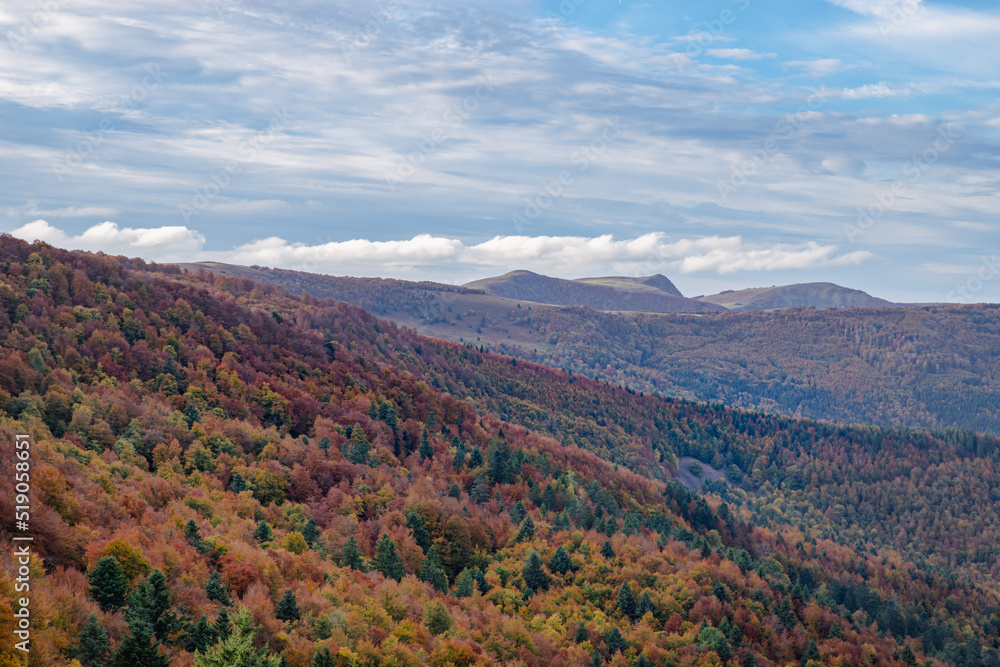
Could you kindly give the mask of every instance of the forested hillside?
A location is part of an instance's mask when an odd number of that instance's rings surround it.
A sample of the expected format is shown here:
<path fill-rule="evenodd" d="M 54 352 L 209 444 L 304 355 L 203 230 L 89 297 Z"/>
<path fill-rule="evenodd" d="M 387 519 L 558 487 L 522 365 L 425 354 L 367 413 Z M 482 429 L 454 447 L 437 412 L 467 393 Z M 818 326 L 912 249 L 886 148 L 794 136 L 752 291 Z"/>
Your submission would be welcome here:
<path fill-rule="evenodd" d="M 347 302 L 430 336 L 479 345 L 521 358 L 641 390 L 788 415 L 858 423 L 929 428 L 950 427 L 1000 434 L 1000 304 L 814 310 L 798 308 L 769 312 L 683 314 L 605 313 L 585 308 L 527 304 L 462 288 L 392 280 L 341 278 L 291 271 L 218 265 L 219 272 L 251 275 L 258 280 L 286 287 L 289 291 Z"/>
<path fill-rule="evenodd" d="M 45 559 L 32 566 L 32 665 L 573 665 L 996 665 L 1000 628 L 997 553 L 997 439 L 965 432 L 929 432 L 823 424 L 644 394 L 463 345 L 420 337 L 345 304 L 298 296 L 244 278 L 187 274 L 137 261 L 69 252 L 0 239 L 0 430 L 5 443 L 24 431 L 33 435 L 34 549 Z M 693 492 L 672 481 L 680 455 L 728 468 L 740 484 Z M 13 627 L 15 562 L 7 553 L 0 571 L 2 633 Z M 0 495 L 0 526 L 12 533 L 13 497 Z M 0 650 L 0 665 L 21 665 L 22 656 L 7 643 Z M 2 472 L 11 480 L 14 461 L 10 447 L 3 449 Z"/>

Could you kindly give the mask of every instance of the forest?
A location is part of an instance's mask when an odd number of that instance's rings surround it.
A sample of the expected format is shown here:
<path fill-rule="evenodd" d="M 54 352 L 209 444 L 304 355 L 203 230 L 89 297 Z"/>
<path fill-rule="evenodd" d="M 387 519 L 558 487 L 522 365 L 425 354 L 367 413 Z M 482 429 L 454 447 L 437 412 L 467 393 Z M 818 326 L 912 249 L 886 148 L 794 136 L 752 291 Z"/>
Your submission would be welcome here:
<path fill-rule="evenodd" d="M 923 430 L 814 421 L 694 401 L 576 375 L 462 343 L 427 338 L 344 303 L 294 293 L 246 278 L 187 271 L 126 258 L 70 252 L 2 237 L 0 241 L 0 439 L 29 433 L 33 446 L 32 646 L 27 656 L 6 643 L 0 649 L 0 665 L 132 666 L 529 665 L 760 665 L 1000 665 L 1000 568 L 997 564 L 1000 440 L 964 430 Z M 10 637 L 19 606 L 11 547 L 15 499 L 0 494 L 4 550 L 0 627 Z M 681 455 L 727 470 L 732 481 L 691 490 L 674 481 Z M 8 480 L 15 472 L 13 448 L 4 447 L 0 467 Z"/>

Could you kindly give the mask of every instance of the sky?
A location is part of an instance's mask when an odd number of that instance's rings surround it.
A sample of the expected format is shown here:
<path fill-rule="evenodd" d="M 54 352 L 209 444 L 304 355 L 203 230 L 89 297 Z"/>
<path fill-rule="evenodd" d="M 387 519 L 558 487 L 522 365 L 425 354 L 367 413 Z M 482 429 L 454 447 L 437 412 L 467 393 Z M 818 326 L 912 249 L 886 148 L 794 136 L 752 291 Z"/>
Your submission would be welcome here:
<path fill-rule="evenodd" d="M 710 0 L 706 2 L 607 0 L 531 0 L 322 2 L 71 0 L 28 0 L 0 5 L 0 231 L 53 245 L 168 261 L 207 260 L 281 267 L 339 275 L 383 276 L 460 283 L 521 268 L 564 277 L 667 274 L 687 296 L 748 287 L 826 280 L 901 302 L 1000 302 L 1000 58 L 1000 9 L 979 0 Z"/>

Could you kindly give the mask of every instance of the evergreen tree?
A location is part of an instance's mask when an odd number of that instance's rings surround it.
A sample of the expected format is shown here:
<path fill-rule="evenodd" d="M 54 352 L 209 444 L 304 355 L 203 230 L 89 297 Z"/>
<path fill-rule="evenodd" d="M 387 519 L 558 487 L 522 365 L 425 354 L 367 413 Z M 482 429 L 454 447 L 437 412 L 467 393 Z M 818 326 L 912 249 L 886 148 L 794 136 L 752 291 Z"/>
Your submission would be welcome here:
<path fill-rule="evenodd" d="M 466 460 L 466 454 L 464 446 L 460 446 L 456 451 L 452 463 L 453 467 L 457 470 L 460 470 L 464 468 Z"/>
<path fill-rule="evenodd" d="M 332 443 L 330 439 L 327 435 L 323 435 L 318 442 L 318 446 L 325 452 L 329 450 L 332 445 Z"/>
<path fill-rule="evenodd" d="M 591 654 L 590 667 L 603 667 L 605 663 L 602 657 L 598 651 L 594 650 Z"/>
<path fill-rule="evenodd" d="M 509 512 L 512 522 L 516 524 L 520 524 L 528 514 L 526 508 L 521 500 L 518 500 Z"/>
<path fill-rule="evenodd" d="M 535 536 L 535 526 L 530 516 L 526 516 L 523 521 L 515 537 L 515 542 L 520 542 L 529 541 Z"/>
<path fill-rule="evenodd" d="M 578 625 L 574 635 L 574 642 L 579 644 L 585 641 L 589 640 L 589 634 L 585 625 L 584 622 L 581 621 Z"/>
<path fill-rule="evenodd" d="M 436 546 L 431 546 L 422 564 L 419 574 L 419 578 L 423 581 L 430 583 L 435 589 L 441 592 L 447 592 L 449 583 L 448 578 L 444 571 L 441 559 Z"/>
<path fill-rule="evenodd" d="M 560 545 L 555 552 L 549 564 L 549 568 L 553 573 L 562 575 L 572 570 L 572 563 L 565 549 Z"/>
<path fill-rule="evenodd" d="M 81 630 L 79 641 L 76 651 L 76 656 L 83 667 L 103 667 L 108 650 L 108 635 L 106 631 L 100 624 L 95 614 L 91 613 L 87 618 Z"/>
<path fill-rule="evenodd" d="M 542 568 L 542 560 L 535 551 L 531 551 L 528 560 L 523 569 L 522 576 L 526 586 L 532 591 L 543 590 L 547 589 L 549 584 L 549 578 Z"/>
<path fill-rule="evenodd" d="M 485 595 L 491 590 L 491 586 L 487 581 L 483 572 L 478 568 L 474 568 L 472 572 L 473 578 L 475 579 L 477 587 L 481 594 Z"/>
<path fill-rule="evenodd" d="M 490 485 L 484 474 L 479 474 L 476 478 L 470 491 L 470 500 L 477 504 L 482 504 L 488 501 L 490 494 Z"/>
<path fill-rule="evenodd" d="M 265 521 L 261 520 L 258 524 L 253 534 L 254 539 L 262 544 L 267 544 L 273 540 L 273 532 L 269 524 Z"/>
<path fill-rule="evenodd" d="M 280 656 L 268 656 L 265 649 L 258 650 L 252 647 L 257 628 L 253 626 L 250 611 L 241 606 L 234 619 L 233 628 L 228 638 L 219 642 L 205 653 L 195 655 L 193 667 L 280 667 L 281 660 Z M 148 667 L 144 662 L 128 663 L 128 667 Z"/>
<path fill-rule="evenodd" d="M 635 667 L 653 667 L 653 663 L 647 657 L 645 653 L 641 653 L 635 664 Z"/>
<path fill-rule="evenodd" d="M 309 519 L 302 531 L 302 534 L 307 544 L 311 547 L 313 547 L 321 534 L 315 519 Z"/>
<path fill-rule="evenodd" d="M 379 406 L 378 418 L 389 426 L 394 430 L 398 427 L 397 413 L 390 403 L 386 401 L 382 401 Z"/>
<path fill-rule="evenodd" d="M 245 491 L 249 488 L 243 476 L 239 472 L 234 473 L 230 481 L 229 488 L 230 491 L 238 494 Z"/>
<path fill-rule="evenodd" d="M 204 546 L 199 527 L 195 521 L 192 519 L 185 524 L 184 529 L 185 538 L 196 550 L 201 551 L 203 550 Z"/>
<path fill-rule="evenodd" d="M 452 482 L 447 494 L 450 497 L 457 499 L 461 499 L 461 490 L 457 483 L 458 482 Z"/>
<path fill-rule="evenodd" d="M 297 599 L 294 593 L 291 589 L 287 589 L 279 602 L 275 608 L 275 615 L 278 619 L 289 622 L 295 621 L 299 620 L 301 612 L 298 606 Z"/>
<path fill-rule="evenodd" d="M 801 664 L 805 667 L 809 662 L 811 660 L 819 661 L 821 658 L 816 642 L 814 640 L 810 640 L 801 660 Z"/>
<path fill-rule="evenodd" d="M 656 611 L 648 592 L 644 591 L 640 598 L 637 609 L 637 618 L 640 618 L 647 613 L 652 613 L 655 615 Z"/>
<path fill-rule="evenodd" d="M 423 460 L 431 459 L 434 455 L 434 451 L 427 428 L 425 427 L 420 437 L 418 452 L 421 456 Z"/>
<path fill-rule="evenodd" d="M 214 633 L 218 640 L 223 641 L 230 637 L 232 630 L 232 625 L 226 608 L 224 606 L 220 611 L 213 625 Z"/>
<path fill-rule="evenodd" d="M 407 515 L 407 526 L 411 531 L 416 542 L 426 554 L 431 545 L 431 538 L 430 534 L 427 530 L 424 521 L 415 511 L 411 510 Z"/>
<path fill-rule="evenodd" d="M 510 459 L 511 455 L 509 445 L 503 441 L 499 441 L 490 449 L 487 473 L 489 478 L 495 484 L 508 484 L 513 482 L 514 475 L 511 468 Z"/>
<path fill-rule="evenodd" d="M 361 554 L 359 546 L 356 539 L 352 534 L 343 547 L 340 565 L 343 567 L 349 567 L 356 570 L 365 571 L 364 560 Z"/>
<path fill-rule="evenodd" d="M 615 553 L 613 548 L 610 542 L 606 540 L 603 545 L 601 551 L 602 555 L 607 559 L 611 559 L 615 558 Z"/>
<path fill-rule="evenodd" d="M 454 593 L 457 598 L 472 597 L 475 589 L 476 583 L 472 573 L 469 569 L 464 569 L 457 580 Z"/>
<path fill-rule="evenodd" d="M 185 642 L 185 650 L 192 653 L 197 650 L 204 652 L 215 643 L 215 632 L 208 620 L 206 616 L 202 615 L 198 623 L 189 625 Z"/>
<path fill-rule="evenodd" d="M 356 464 L 367 464 L 369 460 L 370 450 L 370 444 L 367 439 L 364 432 L 358 424 L 353 427 L 349 443 L 348 455 L 347 457 L 350 462 Z"/>
<path fill-rule="evenodd" d="M 376 570 L 382 573 L 385 577 L 401 581 L 404 573 L 403 565 L 398 556 L 395 545 L 387 534 L 383 534 L 376 547 L 376 553 L 374 566 Z"/>
<path fill-rule="evenodd" d="M 218 602 L 224 606 L 230 605 L 231 601 L 228 587 L 223 580 L 220 573 L 216 570 L 213 570 L 208 579 L 205 585 L 205 590 L 209 600 Z"/>
<path fill-rule="evenodd" d="M 616 606 L 623 615 L 630 620 L 635 620 L 637 612 L 637 607 L 633 592 L 629 583 L 626 580 L 619 589 Z"/>
<path fill-rule="evenodd" d="M 107 612 L 116 610 L 124 605 L 128 591 L 128 584 L 121 566 L 115 558 L 108 556 L 101 558 L 87 574 L 90 596 L 99 606 L 101 610 Z"/>
<path fill-rule="evenodd" d="M 613 655 L 614 653 L 619 652 L 624 653 L 628 648 L 628 642 L 625 640 L 617 626 L 615 626 L 603 637 L 608 648 L 609 653 Z"/>
<path fill-rule="evenodd" d="M 166 640 L 177 626 L 178 620 L 171 608 L 169 588 L 164 574 L 160 569 L 155 569 L 136 589 L 129 598 L 128 603 L 129 607 L 126 615 L 130 623 L 135 619 L 143 622 L 151 628 L 157 640 L 162 641 Z"/>
<path fill-rule="evenodd" d="M 336 667 L 336 662 L 329 648 L 323 647 L 318 649 L 314 655 L 311 663 L 311 667 Z"/>
<path fill-rule="evenodd" d="M 139 619 L 131 619 L 129 623 L 129 634 L 124 637 L 111 659 L 110 663 L 111 667 L 169 667 L 170 662 L 167 657 L 159 651 L 160 645 L 155 639 L 153 630 L 149 624 Z"/>
<path fill-rule="evenodd" d="M 483 454 L 480 449 L 477 445 L 473 450 L 469 458 L 468 464 L 471 469 L 476 469 L 482 466 L 484 462 Z"/>

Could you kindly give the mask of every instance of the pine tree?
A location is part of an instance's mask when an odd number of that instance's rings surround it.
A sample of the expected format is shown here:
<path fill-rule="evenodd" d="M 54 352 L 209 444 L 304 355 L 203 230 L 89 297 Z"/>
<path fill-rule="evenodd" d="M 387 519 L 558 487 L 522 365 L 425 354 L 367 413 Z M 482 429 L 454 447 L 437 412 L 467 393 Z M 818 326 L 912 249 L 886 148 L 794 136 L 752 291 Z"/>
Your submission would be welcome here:
<path fill-rule="evenodd" d="M 241 606 L 235 617 L 232 631 L 228 638 L 216 644 L 204 654 L 196 654 L 192 667 L 281 667 L 281 656 L 268 656 L 265 649 L 258 650 L 252 647 L 257 628 L 253 626 L 250 611 Z M 148 667 L 143 662 L 128 663 L 128 667 Z"/>
<path fill-rule="evenodd" d="M 352 429 L 347 457 L 350 462 L 356 464 L 367 464 L 369 460 L 370 448 L 370 444 L 367 439 L 364 432 L 357 423 Z"/>
<path fill-rule="evenodd" d="M 599 652 L 595 650 L 591 654 L 590 667 L 603 667 L 605 663 Z"/>
<path fill-rule="evenodd" d="M 460 598 L 472 596 L 475 590 L 476 583 L 472 573 L 469 569 L 464 569 L 457 580 L 454 593 L 456 597 Z"/>
<path fill-rule="evenodd" d="M 203 542 L 198 525 L 192 518 L 185 524 L 184 531 L 185 538 L 197 551 L 202 551 L 203 547 Z"/>
<path fill-rule="evenodd" d="M 329 648 L 323 647 L 316 651 L 316 652 L 311 663 L 311 667 L 336 667 L 336 662 L 333 657 Z"/>
<path fill-rule="evenodd" d="M 615 553 L 613 548 L 610 542 L 606 540 L 603 545 L 601 551 L 603 557 L 607 559 L 611 559 L 615 558 Z"/>
<path fill-rule="evenodd" d="M 275 608 L 275 615 L 278 619 L 289 622 L 296 621 L 300 619 L 300 610 L 298 606 L 297 599 L 294 593 L 291 589 L 287 589 L 278 603 Z"/>
<path fill-rule="evenodd" d="M 124 605 L 128 591 L 128 584 L 121 566 L 115 558 L 107 556 L 101 558 L 87 574 L 87 579 L 90 586 L 89 591 L 90 596 L 99 606 L 101 610 L 107 612 L 116 610 Z"/>
<path fill-rule="evenodd" d="M 473 578 L 475 579 L 477 587 L 481 594 L 485 595 L 491 590 L 491 586 L 487 581 L 483 572 L 478 568 L 474 568 L 472 572 Z"/>
<path fill-rule="evenodd" d="M 329 436 L 325 435 L 320 438 L 318 445 L 324 452 L 328 451 L 332 445 L 332 443 Z"/>
<path fill-rule="evenodd" d="M 452 482 L 447 494 L 450 497 L 457 499 L 461 499 L 461 490 L 457 483 L 458 482 Z"/>
<path fill-rule="evenodd" d="M 577 627 L 576 631 L 574 635 L 574 642 L 578 644 L 589 640 L 589 634 L 585 625 L 583 622 L 580 622 Z"/>
<path fill-rule="evenodd" d="M 169 588 L 164 574 L 160 569 L 155 569 L 136 589 L 129 598 L 128 603 L 129 607 L 126 615 L 130 622 L 135 618 L 149 625 L 158 641 L 164 641 L 178 625 L 178 620 L 171 608 Z"/>
<path fill-rule="evenodd" d="M 523 521 L 515 537 L 515 542 L 520 542 L 529 541 L 535 536 L 535 526 L 530 516 L 526 516 Z"/>
<path fill-rule="evenodd" d="M 225 606 L 220 611 L 213 625 L 214 632 L 219 641 L 224 641 L 230 637 L 232 630 L 232 624 Z"/>
<path fill-rule="evenodd" d="M 483 454 L 480 449 L 477 445 L 473 450 L 469 458 L 468 464 L 471 469 L 476 469 L 482 466 L 484 462 Z"/>
<path fill-rule="evenodd" d="M 189 625 L 185 642 L 185 650 L 192 653 L 197 650 L 203 652 L 216 642 L 215 632 L 208 620 L 206 616 L 202 615 L 198 623 Z"/>
<path fill-rule="evenodd" d="M 488 501 L 490 494 L 490 485 L 484 474 L 479 474 L 476 478 L 470 491 L 470 500 L 477 504 L 482 504 Z"/>
<path fill-rule="evenodd" d="M 562 575 L 572 571 L 572 563 L 565 549 L 560 545 L 555 552 L 549 564 L 549 568 L 553 573 Z"/>
<path fill-rule="evenodd" d="M 376 570 L 382 573 L 385 577 L 401 581 L 404 573 L 404 568 L 398 557 L 395 545 L 387 534 L 383 534 L 376 547 L 376 554 L 374 566 Z"/>
<path fill-rule="evenodd" d="M 273 540 L 273 532 L 269 524 L 265 521 L 261 520 L 258 524 L 253 534 L 254 539 L 262 544 L 267 544 Z"/>
<path fill-rule="evenodd" d="M 641 653 L 635 664 L 635 667 L 653 667 L 653 663 L 647 657 L 645 653 Z"/>
<path fill-rule="evenodd" d="M 321 534 L 315 519 L 309 519 L 302 531 L 302 534 L 307 544 L 311 547 L 313 547 Z"/>
<path fill-rule="evenodd" d="M 448 592 L 448 578 L 444 571 L 441 559 L 436 546 L 431 546 L 422 564 L 419 576 L 421 580 L 431 584 L 435 589 L 441 592 Z"/>
<path fill-rule="evenodd" d="M 509 514 L 513 523 L 518 524 L 522 523 L 522 522 L 527 515 L 527 511 L 522 501 L 519 499 L 511 509 Z"/>
<path fill-rule="evenodd" d="M 542 568 L 542 560 L 535 551 L 531 551 L 528 560 L 523 569 L 522 576 L 526 586 L 532 591 L 543 590 L 547 589 L 549 584 L 549 578 Z"/>
<path fill-rule="evenodd" d="M 407 526 L 411 531 L 416 542 L 426 554 L 431 545 L 431 537 L 422 518 L 412 510 L 407 515 Z"/>
<path fill-rule="evenodd" d="M 434 451 L 427 428 L 425 427 L 420 437 L 418 452 L 424 461 L 433 457 Z"/>
<path fill-rule="evenodd" d="M 340 565 L 343 567 L 349 567 L 356 570 L 365 571 L 364 560 L 361 554 L 359 546 L 356 539 L 352 534 L 343 547 Z"/>
<path fill-rule="evenodd" d="M 805 667 L 812 660 L 820 661 L 821 657 L 816 643 L 814 640 L 810 640 L 801 660 L 801 664 Z"/>
<path fill-rule="evenodd" d="M 231 601 L 228 587 L 223 580 L 221 575 L 217 570 L 213 570 L 205 584 L 205 590 L 209 600 L 218 602 L 224 606 L 230 605 Z"/>
<path fill-rule="evenodd" d="M 110 663 L 111 667 L 169 667 L 170 662 L 166 656 L 159 651 L 160 644 L 154 638 L 153 630 L 149 624 L 139 619 L 134 619 L 129 622 L 129 634 L 124 637 L 111 659 Z"/>
<path fill-rule="evenodd" d="M 655 615 L 656 611 L 648 592 L 644 591 L 639 601 L 637 609 L 637 618 L 640 618 L 647 613 L 652 613 Z"/>
<path fill-rule="evenodd" d="M 637 607 L 633 592 L 628 580 L 621 585 L 618 593 L 616 606 L 623 615 L 630 620 L 636 619 Z"/>
<path fill-rule="evenodd" d="M 628 648 L 628 642 L 625 640 L 617 626 L 614 626 L 604 637 L 609 653 L 613 655 L 614 653 L 619 652 L 624 653 Z"/>
<path fill-rule="evenodd" d="M 466 453 L 463 447 L 459 447 L 456 451 L 452 463 L 453 467 L 457 470 L 460 470 L 464 468 L 466 460 Z"/>
<path fill-rule="evenodd" d="M 248 490 L 248 486 L 243 476 L 239 472 L 234 473 L 230 481 L 229 488 L 230 491 L 238 494 L 244 491 Z"/>
<path fill-rule="evenodd" d="M 79 641 L 76 651 L 76 656 L 83 667 L 103 667 L 108 650 L 108 635 L 106 631 L 100 624 L 95 614 L 91 613 L 87 618 L 81 630 Z"/>

